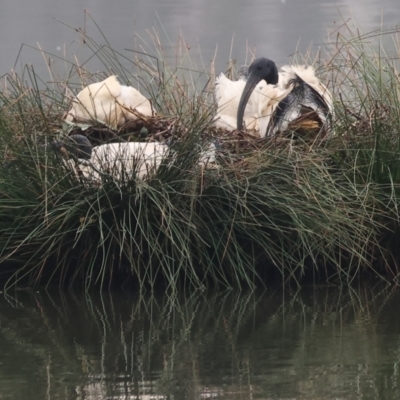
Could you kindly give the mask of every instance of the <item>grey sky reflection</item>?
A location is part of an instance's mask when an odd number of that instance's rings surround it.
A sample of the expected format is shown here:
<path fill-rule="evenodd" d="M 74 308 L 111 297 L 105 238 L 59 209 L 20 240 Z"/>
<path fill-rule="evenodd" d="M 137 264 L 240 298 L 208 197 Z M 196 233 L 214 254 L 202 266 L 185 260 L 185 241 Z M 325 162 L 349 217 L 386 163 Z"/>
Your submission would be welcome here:
<path fill-rule="evenodd" d="M 63 57 L 64 50 L 70 58 L 76 53 L 85 59 L 85 54 L 77 34 L 71 29 L 56 20 L 60 20 L 74 27 L 84 27 L 84 9 L 88 10 L 112 46 L 119 50 L 137 48 L 138 36 L 150 42 L 147 31 L 155 27 L 159 33 L 167 60 L 174 60 L 176 44 L 181 33 L 189 45 L 191 57 L 199 67 L 208 66 L 217 48 L 216 70 L 223 70 L 230 55 L 241 64 L 245 62 L 246 48 L 256 49 L 256 55 L 265 55 L 281 64 L 287 62 L 289 56 L 297 50 L 304 52 L 311 46 L 316 47 L 328 41 L 328 31 L 334 31 L 345 21 L 353 18 L 365 33 L 380 28 L 395 28 L 400 16 L 397 0 L 367 1 L 352 0 L 330 1 L 306 0 L 220 0 L 216 1 L 180 0 L 165 1 L 161 0 L 117 0 L 112 2 L 105 0 L 72 0 L 65 2 L 58 0 L 31 0 L 28 6 L 25 0 L 1 1 L 0 10 L 0 74 L 6 73 L 14 66 L 21 44 L 37 47 L 37 43 L 47 52 Z M 40 52 L 24 48 L 18 64 L 33 64 L 37 72 L 45 74 L 47 69 Z M 86 25 L 89 34 L 99 43 L 104 41 L 92 22 Z M 101 65 L 93 64 L 93 68 L 102 69 Z"/>

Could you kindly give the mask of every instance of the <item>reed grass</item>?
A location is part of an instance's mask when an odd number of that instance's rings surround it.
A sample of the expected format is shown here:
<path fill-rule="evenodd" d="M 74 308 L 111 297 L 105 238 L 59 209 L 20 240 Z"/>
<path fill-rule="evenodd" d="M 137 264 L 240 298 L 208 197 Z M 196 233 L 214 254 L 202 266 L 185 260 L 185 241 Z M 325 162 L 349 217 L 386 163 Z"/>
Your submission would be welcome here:
<path fill-rule="evenodd" d="M 153 37 L 157 58 L 137 52 L 131 61 L 137 72 L 132 75 L 120 60 L 126 56 L 116 53 L 109 44 L 99 46 L 87 36 L 86 43 L 103 62 L 107 73 L 117 73 L 124 82 L 133 84 L 150 96 L 159 116 L 151 121 L 144 121 L 130 130 L 126 127 L 115 133 L 105 126 L 84 128 L 93 140 L 102 141 L 100 132 L 124 139 L 142 140 L 143 125 L 148 130 L 145 140 L 175 138 L 175 155 L 167 159 L 149 180 L 138 181 L 129 176 L 121 183 L 104 174 L 100 188 L 83 182 L 62 165 L 57 157 L 42 145 L 77 128 L 62 126 L 62 116 L 69 104 L 63 90 L 79 75 L 84 83 L 99 79 L 76 65 L 71 67 L 70 81 L 46 86 L 36 75 L 32 68 L 26 68 L 23 76 L 7 76 L 0 97 L 0 126 L 2 163 L 0 168 L 0 266 L 5 286 L 54 282 L 102 287 L 132 279 L 144 287 L 153 287 L 161 281 L 172 291 L 183 285 L 202 289 L 210 284 L 227 287 L 236 287 L 294 283 L 300 285 L 307 279 L 315 283 L 325 280 L 346 285 L 361 275 L 378 277 L 389 282 L 397 282 L 398 270 L 397 253 L 400 164 L 399 149 L 399 80 L 395 62 L 366 43 L 361 35 L 347 37 L 339 35 L 331 57 L 321 62 L 321 72 L 329 83 L 335 99 L 334 135 L 326 138 L 301 138 L 287 137 L 256 139 L 243 132 L 224 134 L 212 126 L 216 109 L 211 89 L 213 73 L 197 72 L 182 65 L 171 68 L 164 63 L 157 37 Z M 219 137 L 222 148 L 214 168 L 202 168 L 198 163 L 204 140 Z"/>

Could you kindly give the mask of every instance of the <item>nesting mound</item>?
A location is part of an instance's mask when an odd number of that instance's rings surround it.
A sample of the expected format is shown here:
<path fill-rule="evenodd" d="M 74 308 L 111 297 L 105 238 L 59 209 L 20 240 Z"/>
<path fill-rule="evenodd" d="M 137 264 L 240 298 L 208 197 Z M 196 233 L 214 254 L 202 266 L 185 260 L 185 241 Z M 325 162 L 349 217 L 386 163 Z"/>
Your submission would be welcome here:
<path fill-rule="evenodd" d="M 125 141 L 152 142 L 166 142 L 172 139 L 182 139 L 187 135 L 191 133 L 177 117 L 173 118 L 160 116 L 154 116 L 127 122 L 119 130 L 114 130 L 107 126 L 102 124 L 92 125 L 90 126 L 77 124 L 73 125 L 69 131 L 68 135 L 81 134 L 87 136 L 93 146 L 108 143 Z M 245 154 L 266 148 L 279 148 L 286 147 L 290 144 L 296 143 L 314 147 L 323 145 L 326 141 L 328 136 L 326 131 L 298 129 L 271 137 L 261 138 L 251 131 L 241 130 L 228 131 L 211 125 L 201 134 L 203 139 L 213 139 L 217 140 L 220 146 L 220 150 L 234 154 Z"/>

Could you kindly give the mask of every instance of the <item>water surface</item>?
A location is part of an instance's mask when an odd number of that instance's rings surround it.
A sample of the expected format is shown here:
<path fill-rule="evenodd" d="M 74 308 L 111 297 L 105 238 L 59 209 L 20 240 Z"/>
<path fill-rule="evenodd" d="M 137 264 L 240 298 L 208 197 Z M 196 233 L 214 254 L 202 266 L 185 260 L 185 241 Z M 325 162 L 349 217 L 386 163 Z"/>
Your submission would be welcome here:
<path fill-rule="evenodd" d="M 304 53 L 311 47 L 315 51 L 320 45 L 323 51 L 328 43 L 335 40 L 337 31 L 345 31 L 341 28 L 344 23 L 357 26 L 364 32 L 397 28 L 400 12 L 397 0 L 383 0 L 379 2 L 372 0 L 333 0 L 329 1 L 307 0 L 275 0 L 271 1 L 251 0 L 190 1 L 184 0 L 165 1 L 161 0 L 117 0 L 111 3 L 106 0 L 73 0 L 69 1 L 39 0 L 14 0 L 0 2 L 0 74 L 4 74 L 16 65 L 17 70 L 21 65 L 32 64 L 40 75 L 50 80 L 43 54 L 37 50 L 38 46 L 50 54 L 45 58 L 54 60 L 58 57 L 74 60 L 76 54 L 82 65 L 91 54 L 83 42 L 81 36 L 58 20 L 74 27 L 83 29 L 99 43 L 106 44 L 103 33 L 113 48 L 118 50 L 131 49 L 142 50 L 155 54 L 151 43 L 149 32 L 156 28 L 164 53 L 163 57 L 169 62 L 174 63 L 176 54 L 182 51 L 183 37 L 190 56 L 197 68 L 208 67 L 217 50 L 216 66 L 217 72 L 225 70 L 227 61 L 232 57 L 241 65 L 253 54 L 266 56 L 281 64 L 287 62 L 289 57 L 297 51 Z M 89 66 L 92 72 L 107 69 L 99 62 L 92 62 Z M 65 73 L 70 67 L 60 62 L 58 70 Z M 100 27 L 101 33 L 90 20 L 89 13 Z M 84 15 L 83 9 L 88 9 L 88 14 Z M 22 52 L 17 59 L 22 44 Z M 392 46 L 390 38 L 387 45 Z M 125 53 L 131 57 L 133 53 Z"/>
<path fill-rule="evenodd" d="M 0 302 L 0 399 L 203 399 L 399 399 L 400 325 L 398 317 L 399 291 L 364 288 L 355 290 L 343 290 L 324 287 L 295 293 L 266 292 L 262 294 L 194 293 L 189 297 L 173 298 L 166 296 L 135 296 L 128 292 L 86 295 L 70 293 L 20 292 L 3 297 Z"/>

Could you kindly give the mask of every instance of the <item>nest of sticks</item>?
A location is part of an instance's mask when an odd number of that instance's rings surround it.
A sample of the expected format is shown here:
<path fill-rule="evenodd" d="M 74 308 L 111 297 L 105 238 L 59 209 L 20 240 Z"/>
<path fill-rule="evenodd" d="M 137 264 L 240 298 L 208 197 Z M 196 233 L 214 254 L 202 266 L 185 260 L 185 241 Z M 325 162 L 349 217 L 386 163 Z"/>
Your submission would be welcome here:
<path fill-rule="evenodd" d="M 79 134 L 86 135 L 94 147 L 104 143 L 127 141 L 146 142 L 167 142 L 173 139 L 181 140 L 191 133 L 190 129 L 186 128 L 177 117 L 173 117 L 153 116 L 139 119 L 135 121 L 130 121 L 122 126 L 118 130 L 114 130 L 103 124 L 96 124 L 89 127 L 82 128 L 77 124 L 71 128 L 68 135 Z M 226 153 L 242 155 L 264 149 L 274 149 L 284 148 L 298 144 L 315 147 L 319 147 L 325 143 L 328 136 L 326 131 L 319 129 L 310 129 L 306 130 L 301 127 L 297 129 L 293 126 L 290 131 L 286 132 L 270 137 L 260 138 L 258 132 L 243 130 L 237 130 L 229 131 L 210 125 L 202 133 L 202 138 L 206 140 L 216 140 L 221 150 Z"/>

